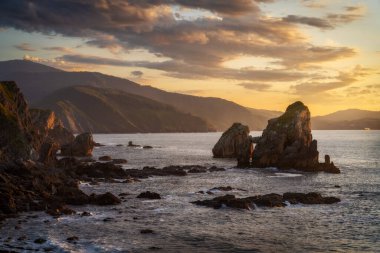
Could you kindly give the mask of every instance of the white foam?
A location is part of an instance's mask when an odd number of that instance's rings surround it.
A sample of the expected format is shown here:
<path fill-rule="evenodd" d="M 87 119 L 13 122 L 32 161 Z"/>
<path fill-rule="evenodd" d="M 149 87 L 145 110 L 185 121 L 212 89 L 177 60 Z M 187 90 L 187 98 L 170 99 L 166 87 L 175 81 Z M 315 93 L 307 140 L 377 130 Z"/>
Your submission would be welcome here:
<path fill-rule="evenodd" d="M 302 174 L 288 173 L 275 173 L 275 175 L 269 176 L 266 177 L 298 177 L 303 176 Z"/>

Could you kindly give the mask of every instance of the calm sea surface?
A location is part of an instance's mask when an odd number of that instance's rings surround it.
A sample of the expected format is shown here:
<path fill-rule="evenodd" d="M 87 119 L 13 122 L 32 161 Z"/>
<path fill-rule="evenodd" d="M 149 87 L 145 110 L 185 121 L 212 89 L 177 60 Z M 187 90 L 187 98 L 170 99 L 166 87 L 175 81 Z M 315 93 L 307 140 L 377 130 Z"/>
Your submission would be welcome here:
<path fill-rule="evenodd" d="M 204 173 L 189 175 L 185 177 L 154 177 L 130 184 L 102 184 L 94 186 L 82 184 L 82 188 L 86 193 L 110 191 L 116 195 L 125 192 L 130 193 L 121 205 L 109 207 L 85 206 L 72 208 L 78 211 L 89 211 L 93 216 L 83 217 L 79 215 L 67 216 L 55 219 L 41 212 L 31 213 L 39 217 L 27 218 L 30 213 L 7 221 L 0 230 L 0 249 L 20 251 L 17 247 L 43 251 L 49 249 L 55 252 L 259 252 L 380 252 L 380 131 L 313 131 L 314 138 L 317 139 L 321 158 L 326 154 L 330 154 L 332 161 L 343 171 L 339 175 L 320 173 L 302 173 L 295 171 L 279 171 L 275 168 L 259 169 L 235 169 L 236 160 L 222 159 L 213 159 L 211 149 L 222 133 L 178 134 L 117 134 L 95 135 L 95 140 L 106 145 L 95 149 L 93 156 L 110 155 L 114 158 L 124 158 L 128 160 L 125 169 L 149 166 L 161 167 L 169 165 L 189 165 L 196 164 L 206 166 L 214 165 L 226 168 L 225 172 Z M 247 210 L 239 210 L 224 208 L 217 210 L 194 205 L 188 202 L 224 195 L 224 192 L 215 192 L 214 196 L 196 194 L 201 190 L 206 190 L 220 186 L 230 186 L 247 190 L 229 192 L 240 197 L 271 193 L 298 192 L 309 192 L 314 191 L 341 198 L 342 202 L 331 205 L 293 205 L 283 208 Z M 147 190 L 160 193 L 163 199 L 159 200 L 148 200 L 136 199 L 136 195 Z M 154 149 L 127 148 L 128 141 L 132 141 L 136 144 L 153 146 Z M 65 239 L 72 236 L 80 237 L 76 244 L 69 243 Z M 33 244 L 34 240 L 41 237 L 48 241 L 42 245 Z M 153 229 L 155 234 L 141 234 L 140 229 Z M 27 240 L 16 240 L 25 235 Z M 254 137 L 261 132 L 251 132 Z M 21 228 L 15 228 L 21 221 Z"/>

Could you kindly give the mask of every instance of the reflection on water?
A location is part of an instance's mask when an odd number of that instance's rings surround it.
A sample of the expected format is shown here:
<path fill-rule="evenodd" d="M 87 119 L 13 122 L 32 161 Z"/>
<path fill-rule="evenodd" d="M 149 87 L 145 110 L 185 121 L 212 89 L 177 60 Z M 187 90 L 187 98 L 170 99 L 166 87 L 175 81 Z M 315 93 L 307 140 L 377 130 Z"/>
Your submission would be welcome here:
<path fill-rule="evenodd" d="M 124 192 L 130 193 L 121 205 L 112 207 L 96 207 L 92 206 L 74 207 L 77 211 L 91 211 L 92 217 L 66 216 L 57 220 L 38 212 L 38 218 L 28 218 L 19 230 L 14 228 L 22 218 L 10 220 L 0 229 L 0 244 L 34 249 L 51 247 L 55 251 L 98 252 L 149 252 L 156 249 L 165 252 L 322 252 L 329 250 L 343 252 L 377 252 L 380 239 L 380 168 L 380 131 L 316 131 L 312 133 L 318 141 L 321 157 L 325 154 L 329 154 L 336 165 L 341 168 L 342 174 L 336 175 L 322 173 L 316 174 L 291 171 L 279 171 L 275 168 L 261 169 L 234 169 L 235 160 L 213 159 L 211 155 L 211 149 L 221 133 L 193 134 L 153 134 L 95 135 L 95 141 L 109 145 L 95 149 L 94 156 L 109 155 L 115 158 L 125 158 L 129 161 L 125 168 L 140 168 L 144 166 L 152 166 L 161 167 L 172 164 L 197 164 L 209 166 L 215 165 L 231 168 L 224 172 L 194 174 L 183 177 L 155 177 L 131 184 L 102 184 L 97 186 L 81 185 L 86 192 L 99 192 L 110 191 L 116 194 Z M 248 190 L 230 192 L 241 197 L 274 192 L 281 193 L 290 191 L 305 192 L 316 191 L 341 198 L 342 202 L 337 204 L 309 206 L 299 205 L 270 209 L 259 209 L 250 211 L 225 208 L 215 210 L 194 205 L 188 202 L 200 199 L 215 197 L 196 193 L 201 190 L 206 191 L 214 187 L 227 186 Z M 136 199 L 136 195 L 145 190 L 159 192 L 164 199 L 158 200 L 146 200 Z M 128 141 L 143 145 L 152 145 L 153 149 L 127 148 Z M 38 237 L 48 238 L 48 242 L 43 247 L 32 243 Z M 79 241 L 75 245 L 65 241 L 69 236 L 79 236 Z M 148 228 L 154 230 L 154 234 L 141 234 L 139 230 Z M 26 234 L 26 240 L 20 241 L 16 239 Z M 225 194 L 215 190 L 216 196 Z M 123 144 L 122 148 L 115 144 Z"/>

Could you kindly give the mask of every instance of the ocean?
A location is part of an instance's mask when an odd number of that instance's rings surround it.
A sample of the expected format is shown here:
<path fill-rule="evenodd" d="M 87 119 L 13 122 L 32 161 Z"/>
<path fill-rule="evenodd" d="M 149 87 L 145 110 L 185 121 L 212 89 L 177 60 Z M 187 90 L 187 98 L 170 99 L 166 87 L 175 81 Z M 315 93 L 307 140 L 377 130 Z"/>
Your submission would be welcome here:
<path fill-rule="evenodd" d="M 195 165 L 224 167 L 226 171 L 209 173 L 191 174 L 184 177 L 153 177 L 129 184 L 103 183 L 97 185 L 81 184 L 81 188 L 87 193 L 102 193 L 108 190 L 116 195 L 120 193 L 130 193 L 121 205 L 105 207 L 93 206 L 72 207 L 78 212 L 89 211 L 93 216 L 83 217 L 79 215 L 65 216 L 55 219 L 42 212 L 26 213 L 17 218 L 7 220 L 0 228 L 0 249 L 21 252 L 37 251 L 66 252 L 267 252 L 380 252 L 380 131 L 370 131 L 313 131 L 313 137 L 318 140 L 321 162 L 325 154 L 329 154 L 332 160 L 341 170 L 342 174 L 312 173 L 305 173 L 293 170 L 281 171 L 275 168 L 257 169 L 237 169 L 235 159 L 213 159 L 211 149 L 222 133 L 119 134 L 94 134 L 94 140 L 107 146 L 96 148 L 93 153 L 95 158 L 104 155 L 109 155 L 113 158 L 124 158 L 128 160 L 125 169 L 153 166 L 159 168 L 170 165 Z M 340 203 L 329 205 L 289 205 L 283 208 L 260 208 L 253 210 L 239 210 L 228 208 L 214 209 L 193 205 L 191 201 L 207 199 L 226 194 L 225 192 L 214 191 L 214 195 L 200 194 L 196 192 L 221 186 L 229 186 L 247 191 L 235 190 L 227 193 L 241 197 L 272 193 L 299 192 L 319 192 L 327 196 L 335 196 L 341 199 Z M 144 200 L 135 198 L 140 193 L 147 190 L 159 193 L 163 199 L 159 200 Z M 129 141 L 141 145 L 151 145 L 154 149 L 131 148 L 126 146 Z M 43 245 L 35 244 L 34 240 L 41 237 L 47 240 Z M 152 229 L 154 234 L 140 234 L 141 229 Z M 79 238 L 75 244 L 69 242 L 65 239 L 74 236 Z M 261 132 L 252 132 L 251 135 L 258 136 Z M 24 240 L 17 240 L 24 235 Z"/>

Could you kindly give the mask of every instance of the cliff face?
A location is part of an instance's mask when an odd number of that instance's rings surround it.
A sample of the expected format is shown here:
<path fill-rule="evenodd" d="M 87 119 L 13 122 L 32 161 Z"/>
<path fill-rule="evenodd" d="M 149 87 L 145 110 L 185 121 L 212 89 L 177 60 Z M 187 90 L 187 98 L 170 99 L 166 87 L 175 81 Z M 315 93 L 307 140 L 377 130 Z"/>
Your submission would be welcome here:
<path fill-rule="evenodd" d="M 36 136 L 35 128 L 32 124 L 28 106 L 15 82 L 6 82 L 0 82 L 0 130 L 1 128 L 0 137 L 0 162 L 7 162 L 19 159 L 28 159 L 36 157 L 36 150 L 38 150 L 40 142 Z"/>
<path fill-rule="evenodd" d="M 264 131 L 255 148 L 252 162 L 253 166 L 262 167 L 292 168 L 307 171 L 325 171 L 335 173 L 339 173 L 339 169 L 334 166 L 329 160 L 324 163 L 319 163 L 318 159 L 319 155 L 317 148 L 317 141 L 313 140 L 311 132 L 310 113 L 309 108 L 299 101 L 289 106 L 284 114 L 277 118 L 269 120 L 267 128 Z"/>

